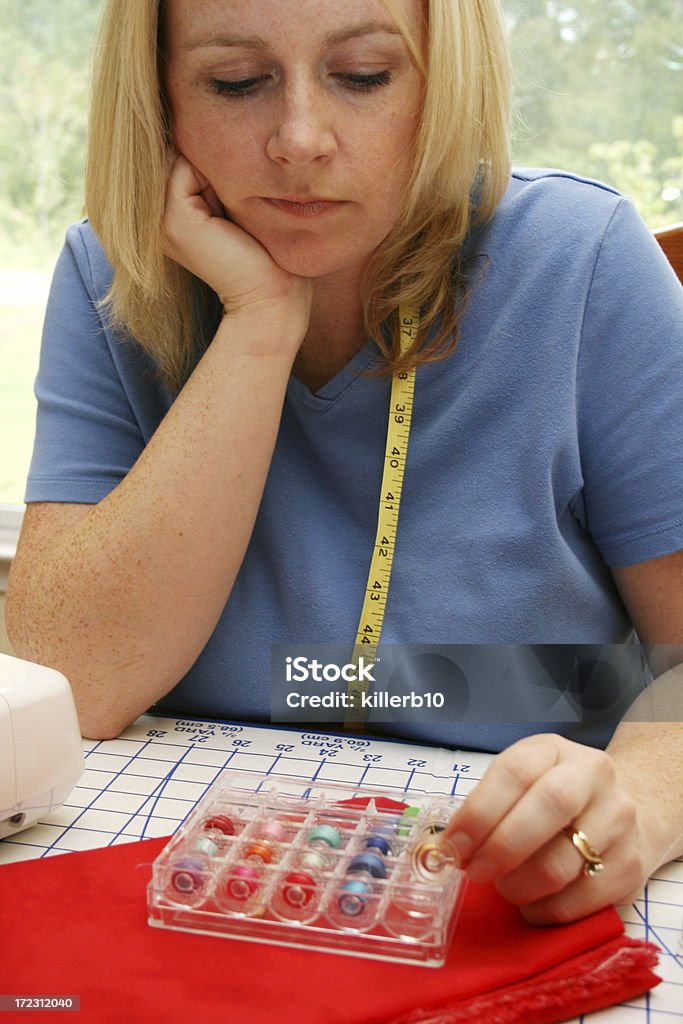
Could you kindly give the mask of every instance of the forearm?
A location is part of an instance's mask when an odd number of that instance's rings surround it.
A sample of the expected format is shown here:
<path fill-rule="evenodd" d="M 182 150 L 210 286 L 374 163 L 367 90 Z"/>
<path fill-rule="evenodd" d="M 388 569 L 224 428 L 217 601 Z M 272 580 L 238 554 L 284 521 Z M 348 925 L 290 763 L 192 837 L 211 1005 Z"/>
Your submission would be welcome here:
<path fill-rule="evenodd" d="M 177 682 L 193 662 L 211 634 L 232 587 L 253 528 L 277 434 L 285 388 L 298 341 L 286 336 L 286 321 L 271 322 L 252 314 L 225 318 L 214 341 L 135 466 L 114 491 L 44 550 L 39 558 L 20 549 L 8 604 L 8 623 L 15 646 L 22 655 L 56 666 L 67 675 L 74 689 L 83 731 L 89 735 L 114 735 Z M 272 332 L 273 344 L 263 344 L 262 333 Z M 22 558 L 30 559 L 30 569 L 22 570 Z"/>
<path fill-rule="evenodd" d="M 640 807 L 644 828 L 652 849 L 653 869 L 683 853 L 683 666 L 679 664 L 658 677 L 633 705 L 617 729 L 607 749 L 616 763 L 622 783 Z"/>

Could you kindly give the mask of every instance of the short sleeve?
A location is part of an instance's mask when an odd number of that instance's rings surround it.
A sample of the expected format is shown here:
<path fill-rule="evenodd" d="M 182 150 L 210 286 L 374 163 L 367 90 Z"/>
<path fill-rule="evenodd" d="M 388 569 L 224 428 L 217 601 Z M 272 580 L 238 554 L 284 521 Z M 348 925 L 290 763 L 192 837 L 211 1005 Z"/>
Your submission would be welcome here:
<path fill-rule="evenodd" d="M 630 201 L 622 198 L 617 204 L 598 251 L 585 310 L 577 377 L 578 426 L 583 474 L 586 524 L 607 565 L 614 567 L 645 561 L 683 548 L 683 289 L 651 232 L 636 213 Z"/>
<path fill-rule="evenodd" d="M 35 389 L 38 404 L 35 441 L 25 500 L 97 503 L 123 479 L 140 454 L 168 405 L 154 376 L 147 356 L 134 341 L 116 336 L 104 325 L 100 304 L 109 287 L 112 272 L 92 230 L 86 223 L 71 227 L 57 263 L 46 310 L 39 367 Z"/>

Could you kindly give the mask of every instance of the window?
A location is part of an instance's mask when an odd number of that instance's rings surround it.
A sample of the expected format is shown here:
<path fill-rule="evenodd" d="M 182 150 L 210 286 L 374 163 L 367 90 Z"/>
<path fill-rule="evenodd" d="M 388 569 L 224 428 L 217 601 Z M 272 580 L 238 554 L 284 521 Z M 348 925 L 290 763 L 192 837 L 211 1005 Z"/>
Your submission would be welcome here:
<path fill-rule="evenodd" d="M 82 173 L 87 95 L 88 55 L 100 0 L 0 0 L 0 93 L 0 453 L 0 503 L 18 504 L 22 501 L 32 442 L 35 409 L 32 386 L 37 366 L 42 322 L 51 271 L 68 224 L 82 216 Z"/>
<path fill-rule="evenodd" d="M 517 100 L 513 150 L 517 164 L 561 167 L 604 180 L 631 194 L 651 227 L 683 220 L 683 117 L 679 100 L 683 90 L 683 0 L 584 0 L 575 6 L 551 0 L 504 0 L 514 52 Z M 41 321 L 49 277 L 67 225 L 81 215 L 88 54 L 100 0 L 0 0 L 1 99 L 0 104 L 0 452 L 0 503 L 21 503 L 32 440 L 34 413 L 32 382 L 37 364 Z"/>
<path fill-rule="evenodd" d="M 583 0 L 576 4 L 539 0 L 504 0 L 511 36 L 515 69 L 516 116 L 514 131 L 514 153 L 517 164 L 557 167 L 602 180 L 631 195 L 643 218 L 653 228 L 683 220 L 683 0 Z"/>

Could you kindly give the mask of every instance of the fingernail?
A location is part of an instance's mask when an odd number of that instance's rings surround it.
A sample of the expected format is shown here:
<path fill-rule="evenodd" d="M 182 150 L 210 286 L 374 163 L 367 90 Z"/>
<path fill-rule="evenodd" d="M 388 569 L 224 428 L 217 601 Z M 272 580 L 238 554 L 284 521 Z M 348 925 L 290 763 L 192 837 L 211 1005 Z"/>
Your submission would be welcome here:
<path fill-rule="evenodd" d="M 465 833 L 461 831 L 457 831 L 448 835 L 448 841 L 454 849 L 458 861 L 458 865 L 462 868 L 467 861 L 472 852 L 474 844 L 469 836 Z"/>

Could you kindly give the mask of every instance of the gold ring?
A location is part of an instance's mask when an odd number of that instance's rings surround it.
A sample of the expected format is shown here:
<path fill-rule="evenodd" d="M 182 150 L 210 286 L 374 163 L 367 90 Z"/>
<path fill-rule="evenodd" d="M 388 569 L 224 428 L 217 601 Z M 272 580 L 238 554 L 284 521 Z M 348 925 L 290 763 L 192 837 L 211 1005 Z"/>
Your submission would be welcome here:
<path fill-rule="evenodd" d="M 605 865 L 600 855 L 588 840 L 586 835 L 581 831 L 571 826 L 569 826 L 562 831 L 571 841 L 584 860 L 583 873 L 587 878 L 591 878 L 604 870 Z"/>

